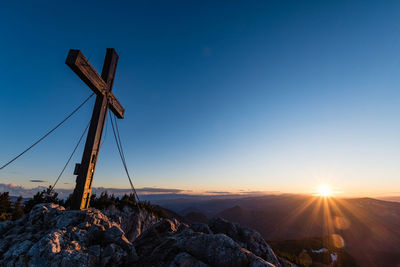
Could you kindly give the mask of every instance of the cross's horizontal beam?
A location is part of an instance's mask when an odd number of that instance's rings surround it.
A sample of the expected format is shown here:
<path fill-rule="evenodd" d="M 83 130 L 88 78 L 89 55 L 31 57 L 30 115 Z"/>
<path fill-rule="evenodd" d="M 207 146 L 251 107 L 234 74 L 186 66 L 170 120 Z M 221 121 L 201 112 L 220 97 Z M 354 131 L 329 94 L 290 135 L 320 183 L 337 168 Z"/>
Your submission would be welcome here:
<path fill-rule="evenodd" d="M 109 107 L 114 114 L 120 119 L 124 117 L 124 109 L 113 93 L 107 87 L 107 85 L 101 77 L 81 52 L 80 50 L 71 49 L 68 55 L 65 63 L 90 87 L 94 93 L 95 93 L 99 96 L 108 96 Z"/>
<path fill-rule="evenodd" d="M 124 109 L 120 103 L 117 99 L 114 94 L 111 93 L 110 92 L 108 101 L 110 110 L 115 114 L 117 118 L 121 119 L 124 118 Z"/>
<path fill-rule="evenodd" d="M 91 65 L 88 61 L 83 55 L 80 50 L 75 50 L 71 49 L 68 55 L 65 63 L 80 77 L 82 81 L 83 81 L 98 95 L 105 95 L 107 90 L 107 86 L 101 77 Z"/>

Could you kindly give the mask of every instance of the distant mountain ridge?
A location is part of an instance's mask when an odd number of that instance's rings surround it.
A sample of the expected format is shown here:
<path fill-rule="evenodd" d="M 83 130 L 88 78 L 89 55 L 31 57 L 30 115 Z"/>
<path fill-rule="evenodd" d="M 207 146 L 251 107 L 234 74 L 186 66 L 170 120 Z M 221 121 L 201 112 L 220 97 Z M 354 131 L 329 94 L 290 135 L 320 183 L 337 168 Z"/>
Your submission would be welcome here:
<path fill-rule="evenodd" d="M 296 240 L 313 237 L 321 237 L 335 234 L 342 238 L 344 248 L 354 257 L 361 266 L 397 266 L 400 262 L 400 203 L 367 198 L 345 199 L 325 199 L 311 196 L 286 194 L 258 197 L 236 199 L 214 200 L 197 202 L 189 201 L 185 202 L 181 198 L 178 203 L 171 200 L 164 206 L 171 208 L 183 209 L 188 206 L 199 209 L 208 217 L 219 216 L 233 222 L 255 229 L 260 232 L 266 240 L 280 241 L 292 239 Z"/>

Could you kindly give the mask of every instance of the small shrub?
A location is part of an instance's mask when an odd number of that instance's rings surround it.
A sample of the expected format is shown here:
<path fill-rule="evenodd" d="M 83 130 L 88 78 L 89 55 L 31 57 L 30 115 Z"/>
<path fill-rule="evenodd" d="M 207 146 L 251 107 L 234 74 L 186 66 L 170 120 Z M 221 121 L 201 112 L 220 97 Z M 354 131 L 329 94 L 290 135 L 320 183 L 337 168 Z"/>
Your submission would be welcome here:
<path fill-rule="evenodd" d="M 51 185 L 47 188 L 40 192 L 38 192 L 34 195 L 32 199 L 28 200 L 25 204 L 25 213 L 28 213 L 36 204 L 45 203 L 53 203 L 58 204 L 64 206 L 65 204 L 63 200 L 59 200 L 58 197 L 58 193 L 54 191 L 53 191 Z"/>

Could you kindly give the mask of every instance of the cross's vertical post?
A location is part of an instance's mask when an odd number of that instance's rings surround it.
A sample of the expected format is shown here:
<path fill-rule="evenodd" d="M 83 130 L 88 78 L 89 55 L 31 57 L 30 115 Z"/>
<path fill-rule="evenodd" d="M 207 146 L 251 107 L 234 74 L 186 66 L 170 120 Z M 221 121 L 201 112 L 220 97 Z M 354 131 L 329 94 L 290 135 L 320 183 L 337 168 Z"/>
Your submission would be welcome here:
<path fill-rule="evenodd" d="M 104 125 L 108 109 L 109 108 L 116 114 L 118 118 L 123 118 L 124 111 L 122 107 L 111 91 L 113 84 L 118 58 L 118 56 L 114 49 L 110 48 L 107 50 L 102 71 L 101 78 L 79 50 L 71 50 L 67 58 L 66 63 L 97 95 L 83 154 L 81 162 L 77 172 L 76 186 L 73 193 L 71 207 L 73 209 L 86 209 L 89 205 L 91 193 L 91 189 L 100 147 Z"/>

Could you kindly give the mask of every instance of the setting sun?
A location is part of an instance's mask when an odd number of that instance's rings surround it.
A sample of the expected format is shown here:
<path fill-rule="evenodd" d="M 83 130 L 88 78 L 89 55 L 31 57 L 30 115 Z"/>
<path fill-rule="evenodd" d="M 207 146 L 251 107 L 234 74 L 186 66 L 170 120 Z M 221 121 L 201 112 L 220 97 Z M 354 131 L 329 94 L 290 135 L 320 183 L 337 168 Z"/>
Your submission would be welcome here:
<path fill-rule="evenodd" d="M 325 184 L 321 184 L 323 185 L 319 185 L 317 189 L 318 195 L 322 197 L 328 197 L 332 196 L 332 190 L 330 186 Z"/>

